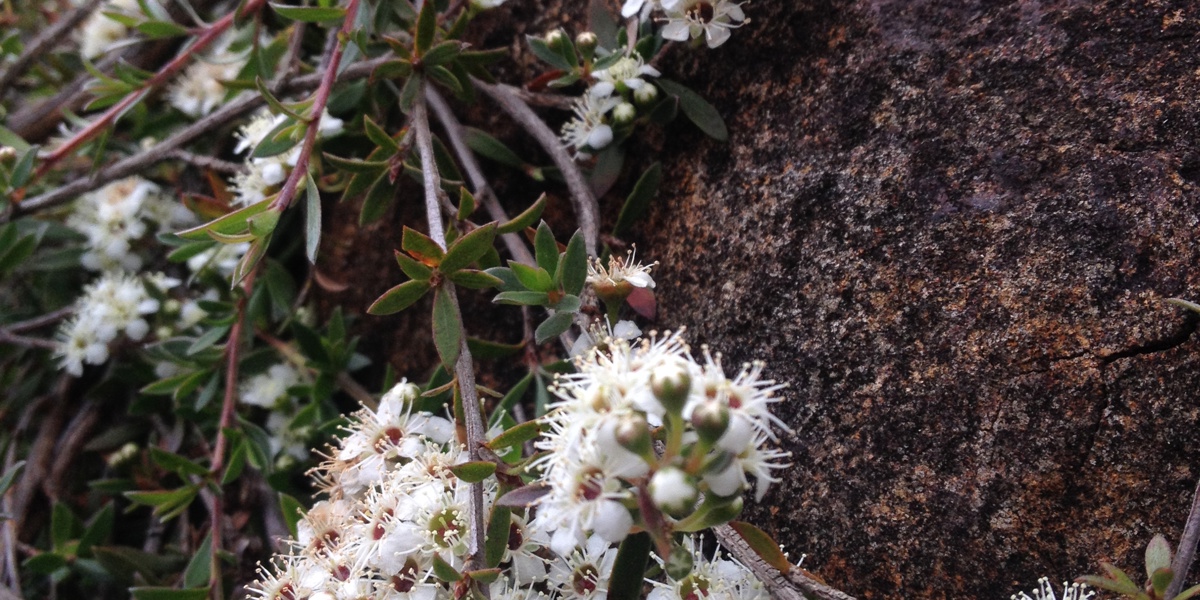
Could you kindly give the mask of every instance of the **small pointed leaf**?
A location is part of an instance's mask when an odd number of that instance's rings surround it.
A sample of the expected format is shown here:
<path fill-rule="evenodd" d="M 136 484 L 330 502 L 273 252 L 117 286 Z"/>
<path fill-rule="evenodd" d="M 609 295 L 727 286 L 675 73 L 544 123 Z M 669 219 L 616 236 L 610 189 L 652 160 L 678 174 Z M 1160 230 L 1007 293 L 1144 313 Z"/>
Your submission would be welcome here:
<path fill-rule="evenodd" d="M 454 242 L 447 251 L 439 267 L 443 273 L 449 275 L 465 267 L 479 259 L 492 246 L 496 233 L 496 223 L 489 223 L 476 229 Z"/>
<path fill-rule="evenodd" d="M 729 524 L 763 560 L 785 575 L 790 571 L 791 565 L 776 542 L 765 532 L 751 524 L 743 521 L 731 521 Z"/>
<path fill-rule="evenodd" d="M 459 319 L 459 315 L 449 291 L 445 288 L 441 288 L 435 291 L 433 314 L 433 331 L 435 345 L 444 365 L 448 371 L 453 371 L 461 349 L 462 333 L 462 325 Z"/>
<path fill-rule="evenodd" d="M 467 483 L 476 483 L 482 481 L 493 474 L 496 469 L 496 463 L 485 461 L 473 461 L 455 465 L 450 467 L 450 471 L 456 475 L 461 480 Z"/>
<path fill-rule="evenodd" d="M 379 316 L 396 313 L 410 306 L 422 297 L 432 288 L 429 281 L 411 280 L 390 289 L 378 298 L 366 311 L 370 314 Z"/>
<path fill-rule="evenodd" d="M 543 496 L 550 492 L 550 487 L 545 484 L 530 484 L 508 492 L 496 500 L 495 506 L 500 506 L 514 508 L 524 508 L 530 506 Z"/>
<path fill-rule="evenodd" d="M 416 230 L 405 226 L 403 230 L 401 247 L 412 256 L 424 264 L 431 267 L 439 266 L 445 255 L 441 247 L 432 239 Z"/>

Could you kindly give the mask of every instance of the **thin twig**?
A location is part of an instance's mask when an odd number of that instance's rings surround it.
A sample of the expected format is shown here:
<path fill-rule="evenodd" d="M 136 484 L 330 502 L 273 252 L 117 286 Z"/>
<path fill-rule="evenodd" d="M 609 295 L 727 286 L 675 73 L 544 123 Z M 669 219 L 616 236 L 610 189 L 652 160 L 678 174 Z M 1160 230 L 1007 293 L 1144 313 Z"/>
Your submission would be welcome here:
<path fill-rule="evenodd" d="M 438 196 L 441 192 L 439 175 L 434 154 L 425 97 L 423 90 L 417 96 L 412 113 L 412 120 L 422 168 L 427 217 L 432 239 L 445 251 L 447 246 L 439 208 Z M 486 440 L 486 431 L 480 412 L 472 359 L 464 334 L 461 339 L 459 356 L 455 366 L 455 374 L 461 397 L 467 432 L 467 446 L 472 461 L 483 460 L 480 447 Z M 484 551 L 484 537 L 486 529 L 482 482 L 471 484 L 469 519 L 471 534 L 468 546 L 470 555 L 468 569 L 477 569 L 483 567 Z M 447 282 L 439 293 L 446 293 L 453 307 L 453 317 L 461 324 L 462 317 L 453 283 Z M 482 587 L 480 591 L 487 597 L 487 587 Z M 426 82 L 421 82 L 422 88 L 427 88 Z"/>
<path fill-rule="evenodd" d="M 69 316 L 73 313 L 75 309 L 74 305 L 69 305 L 54 311 L 25 320 L 9 324 L 4 328 L 11 332 L 22 332 L 40 328 L 44 326 L 56 323 Z"/>
<path fill-rule="evenodd" d="M 522 88 L 513 87 L 513 91 L 522 101 L 531 106 L 551 108 L 567 111 L 571 111 L 575 105 L 576 97 L 559 94 L 533 92 Z"/>
<path fill-rule="evenodd" d="M 766 585 L 772 597 L 781 600 L 803 600 L 808 597 L 817 600 L 855 600 L 855 598 L 815 580 L 802 573 L 803 569 L 793 568 L 785 575 L 764 561 L 734 529 L 728 525 L 721 525 L 713 528 L 714 533 L 723 547 L 732 553 L 737 560 L 749 568 L 759 580 Z"/>
<path fill-rule="evenodd" d="M 27 44 L 22 53 L 0 76 L 0 98 L 2 98 L 14 81 L 27 70 L 36 59 L 42 57 L 76 26 L 88 17 L 102 2 L 101 0 L 88 0 L 81 5 L 74 9 L 45 30 Z"/>
<path fill-rule="evenodd" d="M 508 217 L 483 173 L 481 167 L 474 154 L 465 141 L 462 126 L 442 96 L 432 87 L 427 87 L 425 94 L 430 106 L 445 130 L 449 143 L 466 172 L 476 198 L 480 200 L 492 219 L 502 222 L 509 221 Z M 527 265 L 535 265 L 535 260 L 525 243 L 518 234 L 511 233 L 500 236 L 515 260 Z"/>
<path fill-rule="evenodd" d="M 1166 591 L 1165 598 L 1174 598 L 1181 591 L 1194 559 L 1197 543 L 1200 539 L 1200 481 L 1198 481 L 1187 520 L 1171 568 L 1175 575 Z"/>
<path fill-rule="evenodd" d="M 227 161 L 208 156 L 199 155 L 183 150 L 175 150 L 170 152 L 168 157 L 200 168 L 231 175 L 235 175 L 244 172 L 247 168 L 245 164 Z"/>
<path fill-rule="evenodd" d="M 252 270 L 247 276 L 242 285 L 244 293 L 237 304 L 235 321 L 231 327 L 226 347 L 226 361 L 225 386 L 221 415 L 215 444 L 213 449 L 211 473 L 213 478 L 219 481 L 224 467 L 226 441 L 225 430 L 233 426 L 237 398 L 239 361 L 242 330 L 245 324 L 248 300 L 251 295 L 257 270 Z M 219 554 L 222 544 L 223 501 L 220 495 L 215 494 L 211 514 L 211 567 L 209 585 L 211 595 L 219 600 L 223 594 Z"/>
<path fill-rule="evenodd" d="M 53 501 L 58 501 L 62 487 L 75 458 L 88 440 L 88 436 L 94 428 L 100 417 L 100 403 L 90 398 L 85 400 L 83 405 L 71 420 L 62 434 L 54 453 L 54 459 L 49 476 L 44 479 L 42 483 L 43 492 Z"/>
<path fill-rule="evenodd" d="M 0 344 L 6 344 L 20 347 L 52 350 L 59 347 L 58 343 L 52 340 L 41 338 L 37 338 L 19 335 L 5 329 L 0 329 Z"/>
<path fill-rule="evenodd" d="M 562 144 L 558 137 L 545 123 L 518 95 L 514 87 L 503 84 L 491 84 L 472 78 L 473 84 L 499 104 L 503 110 L 530 133 L 550 157 L 562 174 L 567 184 L 589 256 L 597 256 L 598 231 L 598 202 L 578 166 Z"/>
<path fill-rule="evenodd" d="M 267 103 L 258 94 L 244 94 L 216 111 L 204 117 L 158 144 L 139 153 L 121 160 L 90 175 L 77 179 L 44 193 L 21 202 L 7 218 L 0 218 L 0 223 L 12 217 L 47 209 L 68 202 L 85 193 L 95 190 L 110 182 L 139 172 L 159 162 L 170 158 L 170 153 Z M 377 58 L 357 62 L 345 69 L 337 81 L 346 81 L 366 77 L 380 64 L 392 59 L 392 55 L 388 54 Z M 283 86 L 286 93 L 310 90 L 320 85 L 323 75 L 319 73 L 295 78 Z"/>

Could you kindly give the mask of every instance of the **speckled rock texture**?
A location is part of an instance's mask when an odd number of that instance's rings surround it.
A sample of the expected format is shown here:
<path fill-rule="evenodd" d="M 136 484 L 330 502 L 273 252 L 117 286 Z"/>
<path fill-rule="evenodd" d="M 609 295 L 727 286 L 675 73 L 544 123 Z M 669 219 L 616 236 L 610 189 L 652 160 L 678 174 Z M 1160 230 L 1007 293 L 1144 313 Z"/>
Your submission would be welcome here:
<path fill-rule="evenodd" d="M 1200 469 L 1200 353 L 1194 316 L 1163 302 L 1173 296 L 1200 298 L 1200 237 L 1200 4 L 1192 1 L 1053 1 L 894 0 L 761 2 L 745 6 L 752 20 L 715 53 L 674 53 L 663 70 L 698 90 L 726 115 L 733 139 L 721 146 L 680 124 L 667 131 L 665 188 L 643 233 L 642 255 L 658 260 L 660 326 L 688 326 L 690 338 L 724 352 L 726 366 L 761 357 L 774 378 L 792 383 L 779 410 L 796 434 L 785 439 L 795 464 L 778 487 L 747 514 L 831 584 L 863 599 L 1006 598 L 1046 575 L 1057 581 L 1096 571 L 1102 558 L 1140 574 L 1139 554 L 1156 531 L 1177 541 Z"/>

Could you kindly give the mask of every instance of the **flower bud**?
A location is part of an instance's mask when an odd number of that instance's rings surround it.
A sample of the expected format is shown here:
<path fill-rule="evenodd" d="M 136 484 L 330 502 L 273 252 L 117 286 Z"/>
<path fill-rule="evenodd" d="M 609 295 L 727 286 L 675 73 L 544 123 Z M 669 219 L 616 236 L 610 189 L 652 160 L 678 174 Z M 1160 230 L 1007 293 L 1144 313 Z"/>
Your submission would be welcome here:
<path fill-rule="evenodd" d="M 670 578 L 675 581 L 680 581 L 687 577 L 691 574 L 694 564 L 693 554 L 684 547 L 676 545 L 672 550 L 664 565 L 664 569 Z"/>
<path fill-rule="evenodd" d="M 647 82 L 643 85 L 635 90 L 633 94 L 634 101 L 640 106 L 647 106 L 655 102 L 658 97 L 658 89 L 651 83 Z"/>
<path fill-rule="evenodd" d="M 691 389 L 691 377 L 686 367 L 681 361 L 671 360 L 661 364 L 652 371 L 650 378 L 651 389 L 657 399 L 669 413 L 679 415 L 685 405 Z"/>
<path fill-rule="evenodd" d="M 7 164 L 12 164 L 17 158 L 18 154 L 14 147 L 8 146 L 0 146 L 0 163 Z"/>
<path fill-rule="evenodd" d="M 591 60 L 594 54 L 595 49 L 598 44 L 598 38 L 594 32 L 586 31 L 577 35 L 575 42 L 576 48 L 585 60 Z"/>
<path fill-rule="evenodd" d="M 551 49 L 557 52 L 560 52 L 567 40 L 565 33 L 561 30 L 554 30 L 546 34 L 544 40 Z"/>
<path fill-rule="evenodd" d="M 640 456 L 646 456 L 650 454 L 652 446 L 652 442 L 648 424 L 645 418 L 639 414 L 633 414 L 623 417 L 615 428 L 615 436 L 619 444 L 624 448 Z"/>
<path fill-rule="evenodd" d="M 679 468 L 668 466 L 658 471 L 651 479 L 649 486 L 650 495 L 656 506 L 665 513 L 677 518 L 685 517 L 693 511 L 698 495 L 696 487 L 689 476 Z"/>
<path fill-rule="evenodd" d="M 725 432 L 728 427 L 730 420 L 729 410 L 719 402 L 713 401 L 706 401 L 693 409 L 691 417 L 691 424 L 707 448 L 713 445 Z"/>
<path fill-rule="evenodd" d="M 613 118 L 616 123 L 621 124 L 627 124 L 631 122 L 636 118 L 637 112 L 635 107 L 631 104 L 627 102 L 622 102 L 613 109 Z"/>

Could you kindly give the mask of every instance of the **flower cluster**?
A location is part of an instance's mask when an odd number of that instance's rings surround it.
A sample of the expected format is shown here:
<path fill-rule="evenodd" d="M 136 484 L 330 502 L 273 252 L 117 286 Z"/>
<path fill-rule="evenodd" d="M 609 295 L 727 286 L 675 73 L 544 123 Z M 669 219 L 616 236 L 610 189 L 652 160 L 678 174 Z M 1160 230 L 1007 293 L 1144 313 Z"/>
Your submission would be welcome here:
<path fill-rule="evenodd" d="M 740 3 L 729 0 L 626 0 L 623 6 L 622 15 L 628 17 L 640 14 L 644 19 L 653 9 L 658 9 L 665 13 L 666 24 L 662 28 L 663 39 L 677 41 L 684 41 L 703 38 L 710 48 L 718 47 L 728 40 L 731 29 L 739 27 L 747 21 Z"/>
<path fill-rule="evenodd" d="M 536 463 L 551 490 L 540 502 L 534 525 L 551 534 L 552 547 L 562 555 L 594 534 L 610 542 L 622 541 L 637 521 L 627 506 L 638 498 L 639 484 L 648 483 L 648 492 L 656 507 L 675 522 L 674 531 L 698 531 L 728 519 L 740 509 L 740 495 L 752 474 L 761 500 L 788 453 L 765 448 L 775 437 L 771 427 L 784 425 L 768 411 L 780 386 L 761 377 L 762 363 L 749 364 L 733 379 L 727 379 L 718 357 L 705 350 L 703 363 L 694 360 L 680 334 L 669 334 L 634 344 L 617 337 L 607 339 L 577 361 L 578 373 L 560 378 L 555 390 L 560 399 L 547 418 L 551 431 L 536 446 L 547 454 Z M 653 427 L 665 447 L 661 457 L 652 450 Z"/>
<path fill-rule="evenodd" d="M 761 364 L 750 365 L 732 380 L 726 377 L 718 359 L 705 352 L 703 362 L 694 361 L 678 333 L 635 343 L 610 336 L 577 360 L 578 373 L 561 378 L 553 389 L 559 400 L 544 420 L 549 431 L 535 443 L 541 454 L 528 468 L 534 482 L 548 490 L 527 509 L 491 513 L 510 520 L 506 527 L 490 524 L 489 531 L 505 530 L 499 576 L 488 583 L 493 598 L 517 600 L 529 597 L 603 599 L 607 594 L 619 543 L 635 526 L 650 527 L 637 507 L 640 493 L 676 533 L 695 532 L 729 520 L 741 507 L 740 493 L 753 475 L 760 499 L 787 453 L 763 449 L 779 422 L 767 410 L 780 386 L 761 377 Z M 445 569 L 462 570 L 469 560 L 469 487 L 454 472 L 469 459 L 448 419 L 413 409 L 421 389 L 403 382 L 384 395 L 377 410 L 363 409 L 316 474 L 326 498 L 306 513 L 291 551 L 263 571 L 252 593 L 263 600 L 282 598 L 451 598 Z M 741 563 L 703 554 L 694 540 L 685 537 L 677 544 L 661 579 L 652 581 L 654 600 L 701 597 L 760 600 L 768 595 Z M 497 480 L 484 479 L 485 509 L 495 503 Z M 652 448 L 656 434 L 665 445 L 661 455 Z"/>
<path fill-rule="evenodd" d="M 1043 577 L 1038 580 L 1038 588 L 1032 591 L 1032 595 L 1022 592 L 1011 596 L 1011 600 L 1059 600 L 1055 594 L 1054 589 L 1048 578 Z M 1088 590 L 1086 585 L 1078 583 L 1069 583 L 1063 582 L 1063 592 L 1061 600 L 1087 600 L 1094 597 L 1097 593 Z"/>
<path fill-rule="evenodd" d="M 138 16 L 141 12 L 137 0 L 109 0 L 90 15 L 79 30 L 77 35 L 80 45 L 80 52 L 86 59 L 94 59 L 125 44 L 131 30 L 125 23 L 111 15 Z"/>
<path fill-rule="evenodd" d="M 64 322 L 60 328 L 58 337 L 59 347 L 57 353 L 63 366 L 72 376 L 82 375 L 83 364 L 102 364 L 109 358 L 109 344 L 122 334 L 134 341 L 142 340 L 150 330 L 150 326 L 143 316 L 158 312 L 160 303 L 149 295 L 146 286 L 151 285 L 162 291 L 178 285 L 179 281 L 160 276 L 138 277 L 114 271 L 106 273 L 97 281 L 87 286 L 77 302 L 74 317 Z"/>
<path fill-rule="evenodd" d="M 636 50 L 628 49 L 623 56 L 607 59 L 605 68 L 598 69 L 592 73 L 592 84 L 584 95 L 577 100 L 573 107 L 574 117 L 565 124 L 562 130 L 562 137 L 567 146 L 574 148 L 578 155 L 586 155 L 604 148 L 614 141 L 614 126 L 629 126 L 638 115 L 637 106 L 647 107 L 653 105 L 658 98 L 658 89 L 651 83 L 646 81 L 644 77 L 658 77 L 661 73 L 652 66 L 648 65 Z M 586 37 L 594 34 L 584 33 L 577 42 L 577 47 L 594 46 L 595 42 Z"/>
<path fill-rule="evenodd" d="M 93 192 L 84 195 L 77 202 L 66 224 L 87 237 L 87 249 L 81 258 L 82 266 L 94 271 L 115 269 L 136 270 L 142 267 L 143 259 L 134 250 L 134 244 L 148 234 L 148 225 L 156 225 L 156 233 L 171 230 L 191 223 L 195 217 L 185 207 L 164 197 L 155 184 L 137 177 L 131 177 L 111 183 Z"/>
<path fill-rule="evenodd" d="M 251 156 L 247 158 L 245 171 L 237 175 L 233 183 L 236 189 L 236 202 L 240 205 L 250 205 L 261 201 L 277 191 L 285 181 L 297 163 L 300 153 L 300 146 L 292 146 L 289 150 L 270 156 L 261 157 Z M 238 142 L 234 149 L 236 153 L 250 152 L 287 121 L 286 115 L 274 115 L 264 111 L 258 114 L 246 125 L 242 127 L 238 134 Z M 325 138 L 340 134 L 343 129 L 343 121 L 323 112 L 317 124 L 319 135 Z"/>
<path fill-rule="evenodd" d="M 206 115 L 214 110 L 224 101 L 229 90 L 225 87 L 225 82 L 235 80 L 247 61 L 245 54 L 231 51 L 230 40 L 222 40 L 217 46 L 190 66 L 176 81 L 170 89 L 168 97 L 170 104 L 185 114 L 194 118 Z"/>

